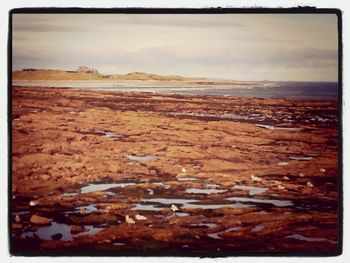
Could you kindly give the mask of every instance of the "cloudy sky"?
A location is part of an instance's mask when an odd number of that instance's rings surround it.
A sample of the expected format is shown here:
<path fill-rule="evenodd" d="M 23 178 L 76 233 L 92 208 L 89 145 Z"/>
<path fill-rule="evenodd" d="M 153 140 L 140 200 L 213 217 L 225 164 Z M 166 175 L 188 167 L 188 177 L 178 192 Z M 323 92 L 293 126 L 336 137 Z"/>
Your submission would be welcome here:
<path fill-rule="evenodd" d="M 81 65 L 93 67 L 106 74 L 119 74 L 138 71 L 160 74 L 175 74 L 187 76 L 247 80 L 280 80 L 337 81 L 337 49 L 338 45 L 337 16 L 329 14 L 170 14 L 16 14 L 13 17 L 13 69 L 32 68 L 42 68 L 74 70 Z"/>

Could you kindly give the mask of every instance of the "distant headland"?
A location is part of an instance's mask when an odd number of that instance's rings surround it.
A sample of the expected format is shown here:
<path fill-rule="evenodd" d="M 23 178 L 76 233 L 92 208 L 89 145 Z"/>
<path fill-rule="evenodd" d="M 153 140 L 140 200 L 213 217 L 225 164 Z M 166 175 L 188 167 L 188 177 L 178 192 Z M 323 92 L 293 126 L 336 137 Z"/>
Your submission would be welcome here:
<path fill-rule="evenodd" d="M 134 80 L 147 81 L 151 80 L 160 81 L 188 81 L 205 80 L 205 78 L 192 78 L 184 77 L 176 75 L 172 75 L 164 76 L 160 75 L 141 72 L 132 72 L 125 74 L 113 74 L 109 75 L 105 74 L 102 74 L 96 69 L 85 66 L 81 66 L 74 71 L 70 70 L 44 69 L 26 68 L 20 71 L 14 71 L 12 77 L 13 80 L 102 80 L 106 81 L 110 80 L 114 81 L 123 80 Z"/>

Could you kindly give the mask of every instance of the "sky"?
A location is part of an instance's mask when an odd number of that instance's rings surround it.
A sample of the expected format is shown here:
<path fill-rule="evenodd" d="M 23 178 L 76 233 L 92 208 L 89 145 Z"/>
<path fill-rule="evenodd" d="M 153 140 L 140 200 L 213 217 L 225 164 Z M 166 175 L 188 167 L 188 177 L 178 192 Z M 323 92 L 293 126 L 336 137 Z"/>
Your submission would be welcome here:
<path fill-rule="evenodd" d="M 300 81 L 338 81 L 338 41 L 337 18 L 336 14 L 13 14 L 13 70 L 20 70 L 24 68 L 36 68 L 74 70 L 83 65 L 95 68 L 102 74 L 123 74 L 136 71 L 166 75 L 179 75 L 193 77 L 203 77 L 219 79 L 251 80 Z"/>

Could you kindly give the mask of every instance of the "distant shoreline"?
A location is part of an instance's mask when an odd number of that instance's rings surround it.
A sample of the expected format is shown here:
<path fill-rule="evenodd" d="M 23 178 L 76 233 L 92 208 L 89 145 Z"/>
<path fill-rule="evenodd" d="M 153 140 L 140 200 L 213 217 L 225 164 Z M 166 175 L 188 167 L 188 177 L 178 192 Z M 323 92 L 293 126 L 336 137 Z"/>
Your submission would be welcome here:
<path fill-rule="evenodd" d="M 57 83 L 72 83 L 70 84 L 79 83 L 96 83 L 121 84 L 129 84 L 130 86 L 137 85 L 143 86 L 147 87 L 149 85 L 159 87 L 163 87 L 169 85 L 184 86 L 188 86 L 192 87 L 197 86 L 204 86 L 202 87 L 211 86 L 217 86 L 231 88 L 235 86 L 240 87 L 248 87 L 265 85 L 266 87 L 275 85 L 277 82 L 247 81 L 186 81 L 164 80 L 100 80 L 96 79 L 86 80 L 69 80 L 61 79 L 57 80 L 43 79 L 12 79 L 12 83 L 16 85 L 24 85 L 32 83 L 45 84 L 45 85 L 50 84 L 50 86 L 54 86 Z"/>
<path fill-rule="evenodd" d="M 148 83 L 156 84 L 158 83 L 163 85 L 168 83 L 175 84 L 180 84 L 184 83 L 187 85 L 204 85 L 202 86 L 211 85 L 229 86 L 236 85 L 242 86 L 246 85 L 249 86 L 263 83 L 267 84 L 276 82 L 274 81 L 245 81 L 221 79 L 212 79 L 201 77 L 185 77 L 178 75 L 168 75 L 164 76 L 151 73 L 139 72 L 132 72 L 125 74 L 116 74 L 108 75 L 99 73 L 97 70 L 88 68 L 84 71 L 81 71 L 81 67 L 75 71 L 43 69 L 26 69 L 14 71 L 12 73 L 12 81 L 25 81 L 29 82 L 36 81 L 52 81 L 63 82 L 68 81 L 81 82 L 86 81 L 111 83 L 116 82 L 125 83 L 132 82 Z"/>
<path fill-rule="evenodd" d="M 195 96 L 214 96 L 223 98 L 228 97 L 235 97 L 265 99 L 283 99 L 303 101 L 307 100 L 318 101 L 339 101 L 339 88 L 337 83 L 312 83 L 304 82 L 296 83 L 292 82 L 280 83 L 265 86 L 261 83 L 250 86 L 237 85 L 233 86 L 223 85 L 189 85 L 185 83 L 166 83 L 138 81 L 129 81 L 110 83 L 112 82 L 90 81 L 15 81 L 11 84 L 13 88 L 38 88 L 82 90 L 88 90 L 102 92 L 119 92 L 146 93 L 165 95 L 179 95 L 192 97 Z"/>

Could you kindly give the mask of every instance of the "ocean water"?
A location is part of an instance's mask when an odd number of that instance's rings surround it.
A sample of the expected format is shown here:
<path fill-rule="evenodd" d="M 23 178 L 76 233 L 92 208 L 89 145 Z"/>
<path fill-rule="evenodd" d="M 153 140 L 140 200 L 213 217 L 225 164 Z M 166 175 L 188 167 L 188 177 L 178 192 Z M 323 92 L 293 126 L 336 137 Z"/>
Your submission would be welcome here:
<path fill-rule="evenodd" d="M 339 87 L 337 82 L 277 82 L 272 85 L 266 85 L 263 83 L 260 85 L 240 87 L 216 86 L 212 85 L 208 86 L 169 86 L 156 86 L 149 82 L 144 84 L 140 83 L 131 83 L 101 82 L 95 81 L 91 82 L 81 81 L 66 81 L 62 82 L 55 81 L 51 82 L 45 81 L 36 82 L 24 81 L 14 81 L 13 86 L 30 86 L 53 87 L 64 87 L 84 89 L 110 90 L 119 91 L 136 91 L 171 94 L 198 95 L 232 96 L 256 98 L 276 98 L 299 99 L 322 100 L 328 100 L 339 101 Z"/>
<path fill-rule="evenodd" d="M 223 88 L 215 88 L 195 90 L 182 90 L 181 93 L 184 94 L 209 95 L 238 96 L 240 97 L 263 98 L 277 98 L 300 99 L 323 100 L 329 100 L 338 101 L 339 94 L 338 87 L 338 83 L 328 82 L 280 82 L 275 86 L 269 87 L 261 86 L 250 88 L 237 88 L 231 89 Z M 176 93 L 176 89 L 172 91 Z"/>

